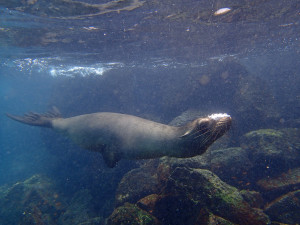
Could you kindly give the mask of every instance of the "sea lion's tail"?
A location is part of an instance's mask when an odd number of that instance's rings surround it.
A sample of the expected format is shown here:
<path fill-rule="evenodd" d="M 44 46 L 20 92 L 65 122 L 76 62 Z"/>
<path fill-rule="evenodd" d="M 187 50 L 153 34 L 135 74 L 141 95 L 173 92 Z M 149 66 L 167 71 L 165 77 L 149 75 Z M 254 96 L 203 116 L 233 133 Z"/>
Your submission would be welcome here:
<path fill-rule="evenodd" d="M 59 118 L 61 118 L 61 114 L 57 108 L 55 107 L 51 107 L 53 108 L 49 111 L 43 114 L 33 113 L 35 112 L 30 112 L 26 114 L 23 115 L 25 116 L 18 116 L 12 115 L 7 113 L 6 115 L 10 118 L 19 122 L 27 124 L 33 126 L 39 126 L 52 128 L 52 120 Z"/>

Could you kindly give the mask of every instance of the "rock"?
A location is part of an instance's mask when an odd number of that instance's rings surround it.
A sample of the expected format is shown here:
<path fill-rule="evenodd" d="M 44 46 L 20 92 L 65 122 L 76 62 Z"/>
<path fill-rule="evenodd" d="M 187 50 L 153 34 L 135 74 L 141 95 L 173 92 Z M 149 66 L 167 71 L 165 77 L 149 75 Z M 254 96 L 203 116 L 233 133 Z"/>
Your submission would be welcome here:
<path fill-rule="evenodd" d="M 248 157 L 248 150 L 238 147 L 233 148 L 213 149 L 210 148 L 202 155 L 190 158 L 184 158 L 182 159 L 165 157 L 160 159 L 160 164 L 168 164 L 171 168 L 175 169 L 177 167 L 184 167 L 195 168 L 208 169 L 216 174 L 223 180 L 230 184 L 240 188 L 249 188 L 251 183 L 249 182 L 248 172 L 253 166 Z"/>
<path fill-rule="evenodd" d="M 300 130 L 298 129 L 288 128 L 290 129 L 273 130 L 275 129 L 264 129 L 250 132 L 244 135 L 243 137 L 241 146 L 248 151 L 250 161 L 255 165 L 251 171 L 249 171 L 248 175 L 249 177 L 257 180 L 264 177 L 271 176 L 275 176 L 281 173 L 295 167 L 299 166 L 300 152 Z"/>
<path fill-rule="evenodd" d="M 104 219 L 101 217 L 94 217 L 96 218 L 88 219 L 90 220 L 77 224 L 80 225 L 104 225 L 105 223 Z"/>
<path fill-rule="evenodd" d="M 263 208 L 264 204 L 264 200 L 259 192 L 247 190 L 241 190 L 240 193 L 245 201 L 252 207 L 255 208 Z"/>
<path fill-rule="evenodd" d="M 127 203 L 124 204 L 124 205 L 117 208 L 114 211 L 109 217 L 107 220 L 107 225 L 158 225 L 159 223 L 157 219 L 155 217 L 133 204 Z"/>
<path fill-rule="evenodd" d="M 140 199 L 150 194 L 158 192 L 157 191 L 158 180 L 157 176 L 156 171 L 158 161 L 154 160 L 153 161 L 149 161 L 149 163 L 139 168 L 132 170 L 125 174 L 118 186 L 116 193 L 116 205 L 119 206 L 127 202 L 132 203 L 136 203 Z M 153 162 L 156 165 L 152 165 Z"/>
<path fill-rule="evenodd" d="M 60 224 L 68 225 L 69 224 L 71 225 L 81 223 L 88 223 L 88 221 L 92 218 L 97 216 L 92 213 L 93 211 L 91 201 L 92 201 L 92 197 L 89 192 L 88 190 L 82 190 L 78 192 L 77 192 L 73 198 L 71 200 L 69 204 L 66 208 L 66 211 L 60 216 L 59 221 Z"/>
<path fill-rule="evenodd" d="M 58 218 L 64 212 L 64 207 L 61 199 L 59 195 L 54 190 L 52 182 L 47 178 L 40 175 L 35 175 L 28 179 L 23 182 L 19 182 L 10 187 L 0 194 L 0 224 L 6 225 L 7 224 L 46 224 L 53 225 L 58 223 Z"/>
<path fill-rule="evenodd" d="M 142 209 L 147 211 L 148 212 L 153 213 L 154 208 L 155 208 L 157 202 L 160 198 L 161 197 L 157 194 L 152 194 L 150 195 L 149 195 L 141 199 L 137 202 L 137 205 Z"/>
<path fill-rule="evenodd" d="M 181 225 L 179 224 L 191 225 L 196 223 L 198 218 L 198 214 L 200 214 L 201 208 L 191 199 L 184 195 L 177 195 L 170 192 L 167 194 L 164 193 L 160 195 L 155 204 L 153 211 L 153 215 L 157 217 L 162 224 Z"/>
<path fill-rule="evenodd" d="M 209 167 L 209 163 L 210 163 L 208 159 L 209 152 L 208 151 L 202 155 L 189 158 L 182 158 L 164 157 L 160 158 L 160 165 L 167 165 L 173 169 L 175 169 L 176 167 L 180 167 L 199 168 L 204 168 L 208 169 Z"/>
<path fill-rule="evenodd" d="M 299 224 L 300 222 L 300 215 L 299 211 L 300 205 L 300 190 L 296 190 L 298 191 L 291 192 L 278 198 L 272 202 L 265 208 L 265 212 L 269 215 L 272 220 L 283 223 L 292 224 Z"/>
<path fill-rule="evenodd" d="M 267 224 L 269 221 L 268 217 L 260 210 L 252 208 L 243 198 L 239 191 L 235 188 L 223 182 L 214 174 L 208 170 L 198 169 L 190 169 L 181 167 L 177 167 L 171 175 L 161 196 L 156 203 L 153 213 L 163 224 L 194 224 L 198 219 L 198 215 L 202 209 L 207 209 L 213 214 L 231 222 L 239 224 Z"/>
<path fill-rule="evenodd" d="M 205 224 L 209 225 L 216 224 L 224 224 L 228 225 L 233 224 L 231 222 L 213 214 L 204 209 L 197 209 L 193 206 L 194 209 L 187 208 L 184 210 L 178 208 L 175 210 L 177 214 L 173 214 L 172 209 L 172 204 L 165 204 L 170 202 L 167 202 L 173 199 L 162 195 L 153 194 L 148 196 L 147 196 L 142 199 L 138 201 L 137 205 L 142 209 L 152 214 L 159 216 L 163 224 L 182 224 L 183 221 L 185 225 L 186 224 Z M 156 209 L 164 206 L 168 207 L 161 212 Z M 167 219 L 169 215 L 163 213 L 172 213 L 171 219 Z M 194 216 L 192 212 L 196 212 Z M 195 215 L 197 218 L 195 222 Z M 178 205 L 178 203 L 176 203 L 175 206 Z M 176 202 L 176 198 L 174 201 Z"/>
<path fill-rule="evenodd" d="M 248 172 L 253 166 L 248 157 L 248 151 L 239 147 L 231 148 L 220 149 L 212 151 L 208 155 L 209 169 L 220 177 L 224 181 L 232 185 L 237 186 L 241 188 L 247 187 L 250 185 L 248 175 L 247 177 Z"/>
<path fill-rule="evenodd" d="M 300 189 L 300 168 L 294 168 L 296 169 L 292 169 L 287 172 L 283 173 L 276 177 L 272 178 L 264 178 L 258 181 L 257 180 L 257 185 L 263 194 L 268 200 L 272 200 L 279 196 L 284 194 L 295 190 Z"/>
<path fill-rule="evenodd" d="M 257 189 L 257 180 L 269 177 L 275 177 L 282 173 L 282 171 L 286 171 L 299 165 L 300 157 L 300 134 L 299 129 L 293 128 L 276 130 L 269 129 L 253 131 L 244 135 L 242 139 L 241 147 L 225 148 L 216 149 L 214 148 L 210 148 L 202 155 L 190 158 L 181 159 L 164 157 L 160 159 L 160 164 L 168 164 L 171 168 L 184 167 L 208 169 L 215 173 L 224 181 L 241 189 Z"/>
<path fill-rule="evenodd" d="M 202 216 L 202 218 L 199 222 L 201 223 L 199 224 L 212 225 L 233 225 L 235 224 L 231 222 L 222 218 L 211 213 L 209 213 L 207 218 L 203 218 Z"/>

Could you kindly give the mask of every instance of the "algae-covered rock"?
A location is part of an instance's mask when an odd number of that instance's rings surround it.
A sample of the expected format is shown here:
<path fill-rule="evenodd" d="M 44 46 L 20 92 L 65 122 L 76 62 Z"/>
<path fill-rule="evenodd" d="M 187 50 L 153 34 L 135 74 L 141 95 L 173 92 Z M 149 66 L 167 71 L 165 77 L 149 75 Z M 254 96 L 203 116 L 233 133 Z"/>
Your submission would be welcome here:
<path fill-rule="evenodd" d="M 60 216 L 59 221 L 60 224 L 68 225 L 68 224 L 72 225 L 73 224 L 83 223 L 83 224 L 90 220 L 90 218 L 92 218 L 97 217 L 96 216 L 93 212 L 91 201 L 92 201 L 92 197 L 89 192 L 89 191 L 85 189 L 78 192 L 75 195 L 71 200 L 67 207 L 66 206 L 66 211 Z"/>
<path fill-rule="evenodd" d="M 221 217 L 215 215 L 211 213 L 210 214 L 209 212 L 208 217 L 204 218 L 204 222 L 200 221 L 199 220 L 200 224 L 215 225 L 233 225 L 235 224 Z"/>
<path fill-rule="evenodd" d="M 107 225 L 155 225 L 159 224 L 158 220 L 155 217 L 133 204 L 127 203 L 124 204 L 124 205 L 117 208 L 114 211 L 109 217 L 107 220 Z"/>
<path fill-rule="evenodd" d="M 265 197 L 266 198 L 272 200 L 279 196 L 297 189 L 300 189 L 300 168 L 297 168 L 289 170 L 286 172 L 282 173 L 275 177 L 268 177 L 261 179 L 257 181 L 257 185 Z"/>
<path fill-rule="evenodd" d="M 91 219 L 90 219 L 84 222 L 77 224 L 80 225 L 103 225 L 105 224 L 105 220 L 101 217 L 96 217 Z"/>
<path fill-rule="evenodd" d="M 104 219 L 96 215 L 94 208 L 93 210 L 92 197 L 88 190 L 83 190 L 76 193 L 70 201 L 67 201 L 67 198 L 56 191 L 56 188 L 52 181 L 46 177 L 39 175 L 35 175 L 23 182 L 19 182 L 11 186 L 4 186 L 0 188 L 0 225 L 25 224 L 40 224 L 55 225 L 59 224 L 66 225 L 70 224 L 95 225 L 100 225 L 104 224 Z"/>
<path fill-rule="evenodd" d="M 210 152 L 208 159 L 209 165 L 208 169 L 216 174 L 223 180 L 234 186 L 243 187 L 248 186 L 248 180 L 247 171 L 253 167 L 252 163 L 249 159 L 247 150 L 243 149 L 239 147 L 229 148 L 215 150 Z"/>
<path fill-rule="evenodd" d="M 195 210 L 201 208 L 205 208 L 212 212 L 213 214 L 221 217 L 234 223 L 243 224 L 265 224 L 269 222 L 268 217 L 261 211 L 250 207 L 250 206 L 243 198 L 239 191 L 235 188 L 223 182 L 214 174 L 208 170 L 181 168 L 178 167 L 174 170 L 169 179 L 165 189 L 166 198 L 173 200 L 174 201 L 169 201 L 172 205 L 173 209 L 180 211 L 181 210 Z M 159 212 L 164 209 L 163 207 L 157 210 Z M 192 211 L 193 216 L 198 215 L 193 212 Z"/>
<path fill-rule="evenodd" d="M 119 204 L 126 201 L 130 201 L 156 218 L 163 224 L 185 224 L 190 225 L 199 224 L 266 224 L 270 223 L 269 217 L 260 209 L 265 203 L 266 192 L 271 192 L 274 188 L 285 192 L 277 192 L 283 194 L 297 187 L 298 182 L 297 169 L 293 169 L 299 164 L 299 129 L 290 128 L 277 130 L 270 129 L 251 131 L 243 136 L 241 147 L 209 150 L 204 155 L 186 159 L 179 159 L 164 157 L 149 164 L 145 164 L 140 168 L 127 174 L 123 179 L 119 187 L 124 198 Z M 223 180 L 238 187 L 253 188 L 264 191 L 262 194 L 255 191 L 244 190 L 240 191 L 236 188 L 222 181 Z M 284 175 L 277 177 L 282 171 L 286 171 Z M 266 191 L 270 187 L 269 191 Z"/>
<path fill-rule="evenodd" d="M 263 200 L 258 192 L 240 191 L 236 188 L 225 183 L 213 173 L 204 169 L 194 169 L 183 167 L 178 167 L 174 168 L 173 165 L 166 164 L 167 161 L 160 161 L 159 165 L 152 163 L 151 176 L 155 176 L 156 182 L 152 183 L 147 182 L 146 192 L 141 192 L 140 187 L 143 187 L 143 182 L 140 182 L 142 175 L 130 177 L 130 185 L 125 185 L 131 189 L 122 189 L 126 194 L 125 190 L 130 190 L 129 195 L 125 198 L 133 202 L 141 209 L 154 216 L 162 224 L 181 224 L 192 225 L 200 223 L 203 224 L 213 224 L 217 221 L 215 224 L 265 224 L 269 223 L 268 216 L 263 213 L 258 207 L 262 207 Z M 114 211 L 114 217 L 124 214 L 123 211 Z M 144 177 L 146 174 L 146 167 L 142 166 L 141 170 L 134 170 L 140 173 L 144 170 Z M 136 193 L 133 184 L 137 185 Z"/>
<path fill-rule="evenodd" d="M 150 195 L 149 195 L 141 199 L 137 202 L 137 204 L 140 208 L 149 212 L 153 212 L 154 209 L 157 202 L 160 198 L 160 195 L 156 194 L 152 194 Z"/>
<path fill-rule="evenodd" d="M 150 194 L 158 192 L 157 191 L 158 180 L 156 172 L 157 162 L 152 160 L 156 165 L 145 165 L 140 168 L 134 169 L 129 172 L 124 176 L 119 184 L 118 188 L 116 192 L 116 205 L 119 206 L 126 202 L 135 203 L 140 199 Z"/>
<path fill-rule="evenodd" d="M 251 207 L 256 208 L 262 208 L 264 204 L 264 200 L 259 192 L 255 191 L 245 190 L 240 190 L 240 194 L 244 197 L 243 198 Z"/>
<path fill-rule="evenodd" d="M 298 191 L 291 192 L 278 198 L 272 202 L 265 208 L 265 212 L 269 215 L 272 220 L 283 223 L 290 224 L 299 224 L 300 222 L 300 215 L 299 211 L 300 207 L 300 190 L 296 190 Z"/>
<path fill-rule="evenodd" d="M 299 165 L 300 153 L 300 133 L 299 129 L 288 128 L 290 129 L 273 130 L 275 129 L 265 129 L 253 131 L 248 133 L 243 136 L 241 146 L 248 151 L 249 158 L 254 165 L 255 165 L 250 176 L 256 177 L 256 179 L 269 176 L 273 176 L 288 170 L 288 169 L 296 167 Z"/>
<path fill-rule="evenodd" d="M 0 224 L 6 225 L 13 224 L 57 224 L 59 216 L 63 213 L 64 206 L 59 195 L 55 191 L 52 182 L 47 178 L 40 175 L 35 175 L 28 179 L 23 182 L 19 182 L 13 185 L 7 189 L 1 194 L 0 203 Z"/>
<path fill-rule="evenodd" d="M 160 218 L 163 224 L 203 224 L 212 225 L 210 224 L 229 225 L 234 224 L 229 221 L 221 217 L 217 216 L 210 212 L 206 209 L 201 208 L 197 208 L 192 202 L 191 208 L 179 209 L 178 206 L 178 202 L 176 202 L 176 196 L 173 197 L 164 195 L 153 194 L 148 196 L 147 196 L 142 199 L 138 201 L 137 205 L 142 209 L 146 210 L 146 211 L 154 214 Z M 180 199 L 179 199 L 183 204 L 188 202 L 186 201 L 184 202 Z M 165 206 L 164 210 L 161 211 L 159 210 Z M 175 204 L 170 203 L 174 200 Z M 173 208 L 173 206 L 177 207 L 175 210 Z M 173 211 L 177 211 L 176 212 L 175 215 Z"/>
<path fill-rule="evenodd" d="M 202 155 L 190 158 L 184 158 L 182 159 L 165 157 L 160 159 L 160 164 L 167 164 L 174 169 L 177 167 L 185 167 L 194 168 L 207 169 L 213 172 L 217 175 L 224 181 L 230 184 L 240 188 L 248 188 L 252 183 L 250 183 L 248 175 L 248 171 L 251 170 L 254 165 L 249 159 L 247 150 L 239 147 L 228 148 L 214 149 L 210 148 Z"/>
<path fill-rule="evenodd" d="M 189 158 L 181 158 L 167 157 L 163 157 L 159 159 L 161 165 L 167 165 L 174 169 L 174 168 L 178 167 L 182 167 L 197 168 L 209 169 L 209 163 L 210 165 L 209 158 L 210 150 L 208 149 L 204 154 L 197 156 Z"/>

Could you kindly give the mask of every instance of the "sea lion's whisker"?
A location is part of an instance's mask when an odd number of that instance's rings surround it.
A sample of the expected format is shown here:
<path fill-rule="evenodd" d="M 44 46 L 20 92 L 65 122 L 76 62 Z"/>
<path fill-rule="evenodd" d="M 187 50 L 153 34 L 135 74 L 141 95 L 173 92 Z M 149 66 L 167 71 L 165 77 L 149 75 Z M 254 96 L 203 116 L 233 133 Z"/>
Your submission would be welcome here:
<path fill-rule="evenodd" d="M 210 131 L 210 128 L 201 128 L 203 129 L 198 129 L 190 135 L 193 135 L 199 133 L 205 130 L 206 130 L 205 133 L 202 134 L 204 134 Z"/>
<path fill-rule="evenodd" d="M 215 133 L 213 139 L 215 139 L 216 140 L 221 131 L 219 129 L 219 131 Z"/>
<path fill-rule="evenodd" d="M 202 141 L 201 141 L 199 145 L 202 146 L 210 139 L 212 135 L 211 134 L 209 135 Z"/>
<path fill-rule="evenodd" d="M 212 137 L 211 133 L 212 129 L 207 130 L 205 133 L 204 133 L 200 135 L 199 135 L 193 139 L 195 139 L 201 137 L 201 136 L 206 134 L 209 133 L 210 133 L 205 139 L 200 142 L 200 144 L 201 144 L 205 143 L 209 138 L 210 140 L 211 135 Z"/>
<path fill-rule="evenodd" d="M 187 135 L 191 136 L 196 135 L 200 132 L 201 132 L 205 130 L 205 128 L 202 129 L 193 131 Z M 206 130 L 206 132 L 207 132 L 207 131 Z"/>
<path fill-rule="evenodd" d="M 210 132 L 210 130 L 205 131 L 207 132 L 202 133 L 199 135 L 193 138 L 196 139 Z M 195 132 L 195 134 L 198 133 L 200 132 Z"/>

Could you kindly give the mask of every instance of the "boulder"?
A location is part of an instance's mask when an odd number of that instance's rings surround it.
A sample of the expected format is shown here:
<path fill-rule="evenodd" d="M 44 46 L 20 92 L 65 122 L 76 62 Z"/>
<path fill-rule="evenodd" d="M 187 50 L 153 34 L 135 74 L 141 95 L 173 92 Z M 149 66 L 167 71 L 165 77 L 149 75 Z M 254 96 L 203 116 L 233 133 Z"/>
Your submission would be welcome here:
<path fill-rule="evenodd" d="M 264 200 L 262 196 L 259 192 L 255 191 L 245 190 L 240 190 L 240 193 L 245 201 L 252 207 L 255 208 L 263 208 L 264 204 Z"/>
<path fill-rule="evenodd" d="M 153 216 L 152 215 L 136 206 L 136 205 L 128 203 L 125 203 L 124 205 L 117 208 L 114 211 L 109 217 L 107 220 L 107 225 L 158 225 L 159 223 L 157 219 Z"/>
<path fill-rule="evenodd" d="M 286 172 L 280 174 L 280 175 L 271 178 L 269 177 L 264 178 L 257 181 L 257 185 L 259 189 L 264 196 L 267 200 L 273 200 L 278 197 L 282 195 L 295 190 L 300 189 L 300 168 L 296 168 L 294 169 L 289 170 Z"/>
<path fill-rule="evenodd" d="M 172 173 L 161 195 L 162 196 L 157 203 L 153 213 L 156 217 L 165 223 L 174 224 L 195 224 L 201 209 L 206 209 L 210 212 L 231 222 L 239 224 L 267 224 L 269 221 L 268 217 L 260 210 L 251 207 L 243 198 L 240 192 L 235 188 L 223 182 L 214 174 L 208 170 L 200 169 L 192 169 L 181 167 L 177 167 Z"/>
<path fill-rule="evenodd" d="M 269 215 L 272 220 L 282 223 L 289 224 L 299 224 L 300 222 L 300 215 L 299 211 L 300 207 L 300 190 L 296 190 L 296 191 L 286 194 L 278 198 L 265 207 L 265 213 Z"/>
<path fill-rule="evenodd" d="M 92 199 L 92 197 L 89 192 L 89 191 L 85 189 L 76 193 L 66 208 L 65 212 L 60 216 L 59 220 L 59 224 L 68 225 L 79 224 L 77 223 L 87 224 L 91 223 L 91 218 L 95 218 L 96 216 L 92 207 L 93 204 L 91 203 Z"/>
<path fill-rule="evenodd" d="M 248 176 L 248 172 L 253 166 L 252 162 L 249 159 L 247 150 L 239 147 L 235 147 L 233 148 L 227 148 L 215 150 L 210 152 L 208 159 L 209 166 L 209 170 L 210 170 L 216 174 L 224 181 L 234 186 L 242 188 L 246 188 L 250 185 Z"/>
<path fill-rule="evenodd" d="M 150 194 L 155 193 L 158 191 L 157 187 L 158 183 L 158 179 L 156 171 L 158 160 L 152 160 L 147 163 L 141 167 L 132 170 L 125 174 L 118 186 L 116 193 L 116 197 L 115 200 L 116 206 L 120 206 L 127 202 L 132 203 L 136 203 L 140 199 Z"/>
<path fill-rule="evenodd" d="M 250 132 L 244 135 L 242 139 L 241 147 L 248 151 L 249 159 L 254 165 L 253 169 L 248 173 L 249 177 L 257 180 L 268 176 L 272 177 L 277 175 L 292 168 L 299 166 L 300 152 L 300 130 L 295 128 L 291 128 L 287 129 L 282 129 L 278 130 L 272 129 L 263 129 Z"/>
<path fill-rule="evenodd" d="M 58 219 L 60 215 L 64 212 L 64 204 L 61 198 L 58 193 L 54 190 L 54 186 L 51 181 L 47 178 L 43 176 L 39 175 L 35 175 L 28 179 L 23 182 L 19 182 L 7 188 L 1 188 L 2 193 L 0 195 L 0 224 L 6 225 L 13 224 L 45 224 L 54 225 L 58 223 Z"/>
<path fill-rule="evenodd" d="M 96 217 L 91 219 L 90 219 L 84 222 L 77 224 L 80 225 L 103 225 L 105 224 L 105 220 L 101 217 Z"/>

